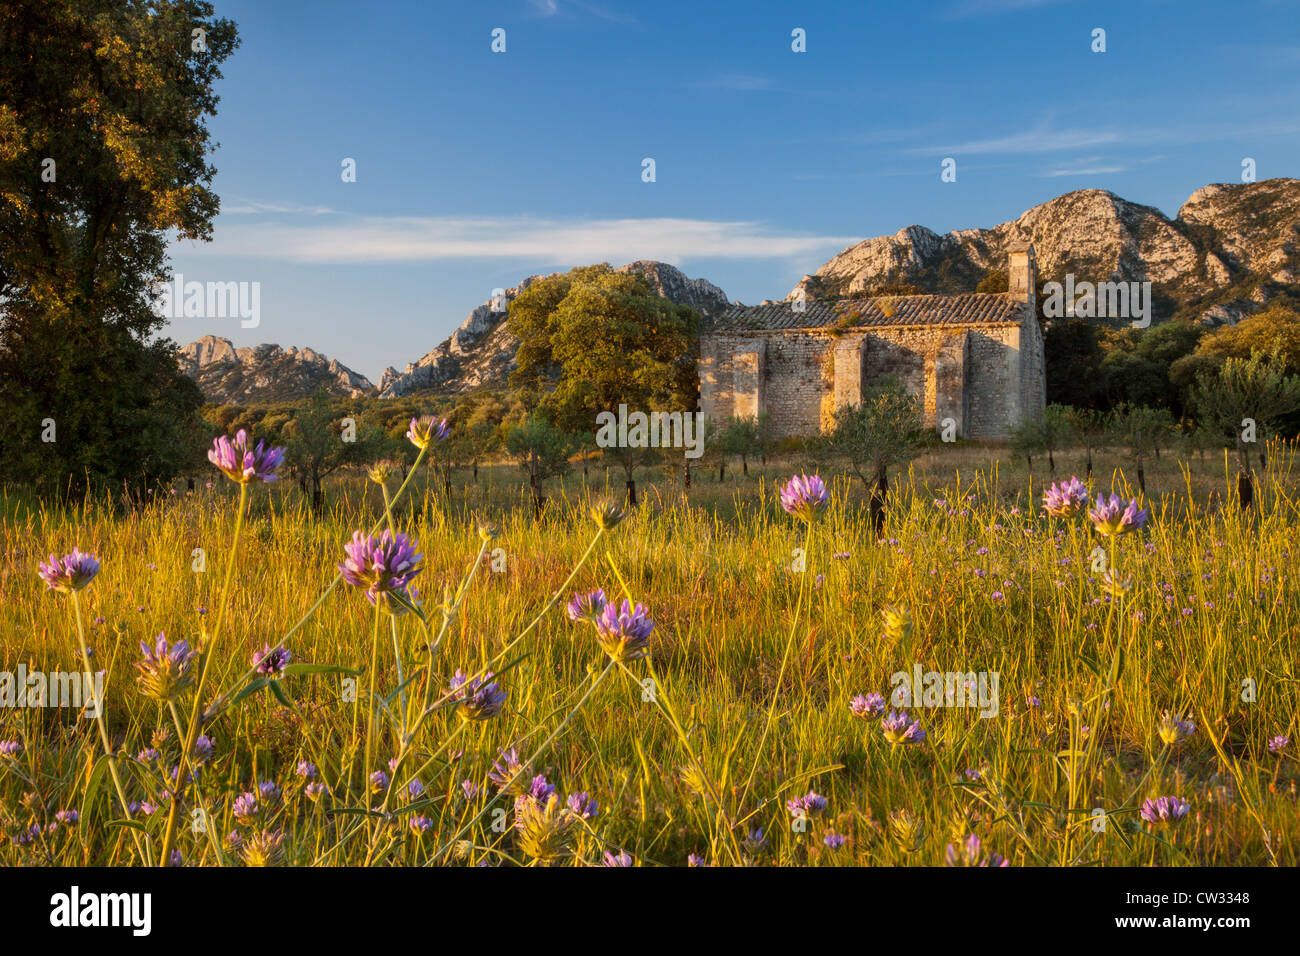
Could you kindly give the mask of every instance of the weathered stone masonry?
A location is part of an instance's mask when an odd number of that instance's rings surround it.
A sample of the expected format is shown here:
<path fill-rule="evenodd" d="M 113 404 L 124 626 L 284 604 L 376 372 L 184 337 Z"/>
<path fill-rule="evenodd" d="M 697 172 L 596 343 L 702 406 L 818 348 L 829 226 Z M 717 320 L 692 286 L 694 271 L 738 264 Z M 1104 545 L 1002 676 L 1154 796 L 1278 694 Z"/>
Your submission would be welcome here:
<path fill-rule="evenodd" d="M 723 314 L 701 336 L 699 367 L 702 411 L 710 421 L 768 413 L 777 436 L 809 435 L 827 429 L 837 408 L 860 403 L 864 389 L 883 376 L 893 375 L 920 401 L 926 424 L 932 428 L 951 418 L 961 438 L 1004 438 L 1022 421 L 1041 418 L 1045 397 L 1043 341 L 1034 306 L 1034 268 L 1032 247 L 1023 243 L 1010 252 L 1008 293 L 888 297 L 831 304 L 810 302 L 801 312 L 793 302 L 755 307 L 735 306 Z M 853 320 L 841 317 L 851 309 Z"/>

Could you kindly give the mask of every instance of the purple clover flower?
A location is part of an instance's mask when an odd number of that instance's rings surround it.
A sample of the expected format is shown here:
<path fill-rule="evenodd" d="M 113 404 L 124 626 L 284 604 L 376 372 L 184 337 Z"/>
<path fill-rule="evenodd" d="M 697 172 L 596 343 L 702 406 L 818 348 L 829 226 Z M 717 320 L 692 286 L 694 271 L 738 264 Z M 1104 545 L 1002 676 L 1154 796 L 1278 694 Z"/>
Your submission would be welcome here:
<path fill-rule="evenodd" d="M 395 535 L 387 529 L 378 537 L 365 535 L 360 531 L 355 531 L 351 541 L 343 547 L 348 558 L 338 568 L 344 580 L 352 586 L 365 589 L 367 598 L 373 606 L 383 597 L 385 607 L 396 614 L 404 611 L 403 603 L 412 603 L 406 587 L 422 570 L 419 564 L 423 556 L 416 552 L 417 541 L 400 532 Z M 396 601 L 386 599 L 387 594 L 395 594 L 400 599 Z"/>
<path fill-rule="evenodd" d="M 479 721 L 489 719 L 500 714 L 508 697 L 508 692 L 501 688 L 496 681 L 492 680 L 493 672 L 488 670 L 482 677 L 470 678 L 458 668 L 452 677 L 448 688 L 460 702 L 459 711 L 464 720 Z"/>
<path fill-rule="evenodd" d="M 94 555 L 82 552 L 76 546 L 72 551 L 60 558 L 50 553 L 48 562 L 39 562 L 38 567 L 38 574 L 47 585 L 47 589 L 68 593 L 81 590 L 88 586 L 99 571 L 100 564 Z"/>
<path fill-rule="evenodd" d="M 247 825 L 254 821 L 261 812 L 261 808 L 256 795 L 251 792 L 245 792 L 236 798 L 232 806 L 232 814 L 238 822 Z"/>
<path fill-rule="evenodd" d="M 780 489 L 779 499 L 781 508 L 793 516 L 807 523 L 813 523 L 830 501 L 830 497 L 822 478 L 817 475 L 801 475 L 795 476 Z"/>
<path fill-rule="evenodd" d="M 1138 501 L 1134 499 L 1126 503 L 1117 495 L 1112 493 L 1108 500 L 1099 493 L 1094 507 L 1087 514 L 1099 533 L 1108 536 L 1118 536 L 1143 528 L 1149 515 L 1149 510 L 1139 508 Z"/>
<path fill-rule="evenodd" d="M 512 747 L 508 750 L 501 750 L 488 775 L 488 779 L 499 791 L 507 788 L 522 769 L 523 765 L 519 757 L 517 748 Z M 517 780 L 514 785 L 518 787 Z"/>
<path fill-rule="evenodd" d="M 945 855 L 945 864 L 950 867 L 1009 867 L 1009 862 L 999 854 L 993 853 L 987 856 L 984 855 L 981 841 L 978 836 L 972 833 L 963 840 L 959 849 L 951 843 L 947 845 Z"/>
<path fill-rule="evenodd" d="M 793 819 L 803 818 L 820 815 L 825 809 L 827 805 L 827 801 L 825 797 L 811 790 L 806 794 L 787 801 L 787 808 Z"/>
<path fill-rule="evenodd" d="M 255 651 L 252 656 L 251 665 L 262 676 L 270 678 L 277 678 L 283 675 L 286 667 L 291 659 L 291 654 L 287 648 L 279 647 L 273 649 L 265 642 L 262 651 Z"/>
<path fill-rule="evenodd" d="M 423 451 L 435 442 L 443 441 L 448 437 L 450 430 L 445 418 L 437 422 L 432 415 L 425 415 L 411 418 L 406 436 L 416 447 Z"/>
<path fill-rule="evenodd" d="M 823 839 L 824 844 L 829 848 L 833 850 L 842 848 L 846 844 L 846 839 L 844 836 L 834 832 L 827 832 Z"/>
<path fill-rule="evenodd" d="M 570 794 L 566 802 L 568 809 L 576 816 L 585 820 L 589 820 L 595 817 L 598 811 L 598 802 L 585 791 Z"/>
<path fill-rule="evenodd" d="M 1048 515 L 1061 518 L 1072 518 L 1082 513 L 1089 505 L 1089 495 L 1086 485 L 1075 475 L 1068 480 L 1052 484 L 1043 495 L 1043 508 Z"/>
<path fill-rule="evenodd" d="M 526 796 L 542 804 L 546 803 L 552 796 L 556 796 L 557 792 L 556 787 L 549 782 L 545 775 L 539 774 L 530 781 Z"/>
<path fill-rule="evenodd" d="M 567 605 L 566 609 L 569 619 L 574 622 L 583 622 L 594 623 L 605 607 L 607 602 L 603 588 L 584 593 L 576 593 Z"/>
<path fill-rule="evenodd" d="M 866 719 L 872 716 L 884 713 L 886 703 L 882 694 L 871 692 L 865 695 L 857 695 L 850 701 L 849 708 L 852 715 L 857 718 Z"/>
<path fill-rule="evenodd" d="M 910 719 L 905 711 L 896 712 L 891 710 L 881 723 L 883 733 L 886 739 L 891 745 L 919 743 L 927 737 L 924 729 L 920 727 L 919 721 Z"/>
<path fill-rule="evenodd" d="M 624 850 L 620 850 L 617 855 L 608 851 L 604 853 L 601 865 L 605 867 L 632 867 L 634 864 L 634 858 Z"/>
<path fill-rule="evenodd" d="M 1153 826 L 1161 826 L 1179 822 L 1186 816 L 1190 808 L 1190 804 L 1175 796 L 1163 796 L 1152 799 L 1147 799 L 1143 804 L 1140 811 L 1141 818 Z"/>
<path fill-rule="evenodd" d="M 1288 736 L 1279 734 L 1270 739 L 1267 744 L 1268 751 L 1273 754 L 1281 753 L 1288 745 L 1291 742 Z M 3 745 L 0 745 L 0 750 L 2 750 Z"/>
<path fill-rule="evenodd" d="M 6 740 L 0 742 L 0 758 L 14 758 L 23 752 L 23 744 L 18 741 Z"/>
<path fill-rule="evenodd" d="M 648 654 L 650 637 L 655 626 L 644 606 L 638 602 L 634 609 L 626 598 L 618 605 L 610 603 L 605 606 L 595 621 L 598 642 L 607 655 L 616 662 L 626 662 L 644 657 Z"/>
<path fill-rule="evenodd" d="M 240 429 L 236 434 L 233 441 L 227 436 L 220 436 L 213 440 L 213 447 L 208 453 L 209 460 L 235 482 L 245 484 L 255 481 L 272 482 L 278 480 L 275 470 L 283 463 L 284 448 L 268 448 L 263 441 L 259 441 L 254 449 L 250 450 L 248 446 L 249 437 L 246 430 Z"/>

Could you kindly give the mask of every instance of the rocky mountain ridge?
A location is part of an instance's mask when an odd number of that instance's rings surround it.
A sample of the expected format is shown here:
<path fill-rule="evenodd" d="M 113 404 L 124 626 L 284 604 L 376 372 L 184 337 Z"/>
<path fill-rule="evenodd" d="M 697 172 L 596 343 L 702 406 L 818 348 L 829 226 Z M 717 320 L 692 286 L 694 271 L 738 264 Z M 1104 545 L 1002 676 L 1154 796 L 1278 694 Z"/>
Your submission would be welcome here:
<path fill-rule="evenodd" d="M 243 404 L 260 401 L 289 401 L 308 397 L 321 387 L 334 396 L 357 397 L 372 393 L 375 387 L 366 377 L 310 348 L 285 348 L 272 344 L 264 344 L 251 348 L 235 348 L 229 339 L 207 335 L 178 349 L 178 364 L 182 372 L 194 379 L 208 402 L 227 404 Z"/>
<path fill-rule="evenodd" d="M 989 270 L 1006 268 L 1008 246 L 1026 240 L 1035 246 L 1039 284 L 1071 273 L 1080 281 L 1152 281 L 1158 320 L 1178 316 L 1212 323 L 1233 322 L 1300 282 L 1300 179 L 1274 179 L 1248 184 L 1211 184 L 1194 192 L 1171 220 L 1155 207 L 1136 204 L 1102 189 L 1077 190 L 1033 207 L 1014 220 L 986 229 L 962 229 L 940 235 L 920 225 L 909 226 L 894 234 L 865 240 L 839 253 L 796 285 L 786 298 L 835 298 L 908 284 L 933 293 L 972 291 Z"/>

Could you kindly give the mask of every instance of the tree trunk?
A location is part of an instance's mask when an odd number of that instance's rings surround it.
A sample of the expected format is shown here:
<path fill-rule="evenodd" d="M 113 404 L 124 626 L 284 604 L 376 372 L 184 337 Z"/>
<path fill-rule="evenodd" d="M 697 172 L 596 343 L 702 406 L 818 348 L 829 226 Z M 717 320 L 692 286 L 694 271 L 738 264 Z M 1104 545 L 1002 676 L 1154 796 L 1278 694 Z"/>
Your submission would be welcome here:
<path fill-rule="evenodd" d="M 476 485 L 478 482 L 479 468 L 479 464 L 477 460 L 475 460 L 472 465 L 473 469 L 473 480 Z"/>
<path fill-rule="evenodd" d="M 323 492 L 321 486 L 321 482 L 319 478 L 312 478 L 311 511 L 312 515 L 319 515 L 323 507 Z"/>
<path fill-rule="evenodd" d="M 1086 479 L 1090 481 L 1093 470 L 1093 461 L 1092 450 L 1089 446 L 1087 450 Z"/>
<path fill-rule="evenodd" d="M 720 484 L 725 480 L 725 466 L 726 468 L 725 461 L 719 464 L 719 476 L 718 480 Z"/>
<path fill-rule="evenodd" d="M 1139 487 L 1141 493 L 1144 497 L 1146 493 L 1145 487 L 1144 469 L 1140 462 L 1137 469 L 1137 475 Z"/>
<path fill-rule="evenodd" d="M 1250 470 L 1249 453 L 1239 435 L 1237 441 L 1237 448 L 1239 460 L 1238 491 L 1240 509 L 1245 510 L 1253 507 L 1254 491 L 1254 483 Z"/>
<path fill-rule="evenodd" d="M 683 474 L 684 482 L 684 489 L 689 491 L 691 484 L 691 473 L 689 460 L 684 461 L 684 470 Z"/>
<path fill-rule="evenodd" d="M 195 491 L 195 478 L 191 477 L 187 479 L 187 491 Z"/>
<path fill-rule="evenodd" d="M 637 498 L 636 485 L 634 480 L 630 479 L 626 481 L 627 495 L 627 499 L 630 506 L 635 507 L 637 504 Z"/>
<path fill-rule="evenodd" d="M 884 534 L 886 504 L 888 492 L 888 483 L 886 471 L 882 468 L 877 471 L 875 486 L 872 491 L 869 508 L 871 523 L 877 540 Z"/>
<path fill-rule="evenodd" d="M 1055 470 L 1054 455 L 1050 448 L 1048 452 L 1049 464 L 1049 474 L 1054 478 Z"/>
<path fill-rule="evenodd" d="M 742 456 L 742 462 L 743 476 L 746 477 L 748 476 L 747 458 L 744 456 Z"/>
<path fill-rule="evenodd" d="M 1246 471 L 1239 471 L 1238 480 L 1238 487 L 1239 505 L 1242 510 L 1250 509 L 1253 505 L 1254 492 L 1252 476 Z"/>

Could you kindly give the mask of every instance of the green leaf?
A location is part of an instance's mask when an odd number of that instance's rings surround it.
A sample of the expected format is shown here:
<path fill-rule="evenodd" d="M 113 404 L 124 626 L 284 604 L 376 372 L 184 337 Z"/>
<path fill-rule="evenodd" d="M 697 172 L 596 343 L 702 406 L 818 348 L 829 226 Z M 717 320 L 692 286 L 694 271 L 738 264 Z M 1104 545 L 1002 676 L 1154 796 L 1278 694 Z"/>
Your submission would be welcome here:
<path fill-rule="evenodd" d="M 91 815 L 94 802 L 102 785 L 109 768 L 108 761 L 112 759 L 109 755 L 105 754 L 99 757 L 93 768 L 84 793 L 80 813 L 81 826 L 77 829 L 83 846 L 87 846 Z"/>
<path fill-rule="evenodd" d="M 267 678 L 262 677 L 253 679 L 232 698 L 228 706 L 232 707 L 244 699 L 262 690 L 269 683 Z"/>
<path fill-rule="evenodd" d="M 292 708 L 292 703 L 279 680 L 269 680 L 268 685 L 272 693 L 281 705 L 288 708 Z"/>
<path fill-rule="evenodd" d="M 143 833 L 148 832 L 142 822 L 135 820 L 119 819 L 106 821 L 104 825 L 110 827 L 123 827 L 133 829 Z"/>

